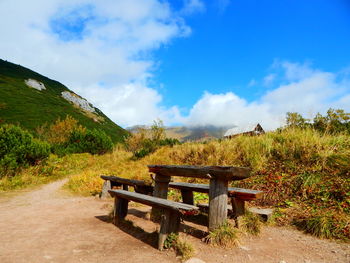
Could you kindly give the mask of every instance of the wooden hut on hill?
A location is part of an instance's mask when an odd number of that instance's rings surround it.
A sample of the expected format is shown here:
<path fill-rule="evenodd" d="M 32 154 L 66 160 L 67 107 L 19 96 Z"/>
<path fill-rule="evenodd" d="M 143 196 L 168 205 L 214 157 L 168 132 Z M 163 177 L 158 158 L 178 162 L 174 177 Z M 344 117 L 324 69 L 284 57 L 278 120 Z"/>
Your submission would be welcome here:
<path fill-rule="evenodd" d="M 258 135 L 266 133 L 265 132 L 261 125 L 258 123 L 259 124 L 249 125 L 245 127 L 235 127 L 228 130 L 226 132 L 224 135 L 224 138 L 226 138 L 230 139 L 239 135 L 246 135 L 253 136 Z"/>

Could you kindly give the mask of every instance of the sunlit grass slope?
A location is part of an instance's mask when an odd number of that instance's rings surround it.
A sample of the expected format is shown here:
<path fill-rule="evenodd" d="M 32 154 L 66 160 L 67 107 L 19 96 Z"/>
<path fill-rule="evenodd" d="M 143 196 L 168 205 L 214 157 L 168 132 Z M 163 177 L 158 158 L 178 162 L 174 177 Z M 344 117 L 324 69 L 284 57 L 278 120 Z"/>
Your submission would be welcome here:
<path fill-rule="evenodd" d="M 259 189 L 265 192 L 264 198 L 258 201 L 255 205 L 270 206 L 277 208 L 274 216 L 277 224 L 286 224 L 291 223 L 309 232 L 316 233 L 322 237 L 349 237 L 350 223 L 350 137 L 346 135 L 323 135 L 310 129 L 298 130 L 289 129 L 281 132 L 273 132 L 257 137 L 237 137 L 231 140 L 213 141 L 206 143 L 188 143 L 171 147 L 164 147 L 152 154 L 138 161 L 131 161 L 129 153 L 120 150 L 108 155 L 97 157 L 91 157 L 90 162 L 94 162 L 88 169 L 76 176 L 72 177 L 67 186 L 74 191 L 85 194 L 92 193 L 97 193 L 100 189 L 102 182 L 97 176 L 102 173 L 109 173 L 124 177 L 142 179 L 151 182 L 145 165 L 150 164 L 220 165 L 245 166 L 253 168 L 252 177 L 246 180 L 235 182 L 232 185 L 253 189 Z M 332 229 L 331 234 L 327 233 Z"/>

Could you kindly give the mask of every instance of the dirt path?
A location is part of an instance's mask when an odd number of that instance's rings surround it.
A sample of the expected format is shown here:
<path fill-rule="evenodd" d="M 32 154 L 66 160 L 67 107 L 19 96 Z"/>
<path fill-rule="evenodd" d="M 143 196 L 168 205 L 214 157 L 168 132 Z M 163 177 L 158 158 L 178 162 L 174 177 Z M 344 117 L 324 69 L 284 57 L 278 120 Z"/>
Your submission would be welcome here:
<path fill-rule="evenodd" d="M 118 228 L 109 222 L 107 216 L 111 208 L 111 200 L 103 201 L 93 197 L 86 198 L 69 196 L 60 189 L 65 181 L 63 180 L 45 186 L 40 189 L 10 197 L 0 199 L 0 263 L 15 262 L 154 262 L 179 262 L 172 251 L 160 252 L 151 245 L 150 235 L 143 233 L 136 228 L 131 227 L 123 229 Z M 313 238 L 294 230 L 279 228 L 267 227 L 260 237 L 255 238 L 247 237 L 243 238 L 241 247 L 228 250 L 212 247 L 202 243 L 198 238 L 191 236 L 187 237 L 196 249 L 196 257 L 207 262 L 314 262 L 350 262 L 350 250 L 348 245 Z M 142 207 L 131 208 L 128 218 L 149 232 L 156 230 L 156 225 L 143 218 L 147 213 L 148 208 Z"/>

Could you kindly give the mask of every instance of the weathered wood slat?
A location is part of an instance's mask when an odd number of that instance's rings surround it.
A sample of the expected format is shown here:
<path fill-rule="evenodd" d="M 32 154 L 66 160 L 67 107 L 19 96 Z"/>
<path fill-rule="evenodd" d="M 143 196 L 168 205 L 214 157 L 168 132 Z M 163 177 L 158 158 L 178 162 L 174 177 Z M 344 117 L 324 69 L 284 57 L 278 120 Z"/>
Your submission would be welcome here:
<path fill-rule="evenodd" d="M 164 212 L 161 216 L 160 228 L 159 232 L 158 247 L 159 250 L 163 250 L 165 240 L 170 233 L 178 233 L 180 222 L 180 214 L 179 212 L 168 209 L 164 211 Z"/>
<path fill-rule="evenodd" d="M 109 190 L 109 193 L 114 197 L 118 197 L 129 200 L 145 204 L 151 206 L 153 206 L 161 208 L 171 209 L 177 211 L 197 211 L 200 209 L 199 208 L 195 206 L 177 202 L 161 198 L 145 195 L 133 192 L 126 191 L 124 190 Z"/>
<path fill-rule="evenodd" d="M 170 177 L 157 174 L 156 175 L 154 179 L 155 181 L 155 186 L 153 192 L 153 196 L 159 198 L 167 199 L 168 191 L 168 186 L 170 179 Z M 159 221 L 160 218 L 158 217 L 162 214 L 164 214 L 164 211 L 156 207 L 152 207 L 151 218 L 151 220 L 155 222 Z"/>
<path fill-rule="evenodd" d="M 209 194 L 209 226 L 208 224 L 209 231 L 212 231 L 219 227 L 227 218 L 227 203 L 228 195 L 227 197 L 228 187 L 228 180 L 210 179 Z"/>
<path fill-rule="evenodd" d="M 215 177 L 224 179 L 229 180 L 239 180 L 244 179 L 249 177 L 251 169 L 244 167 L 220 166 L 190 166 L 168 165 L 148 165 L 149 171 L 154 173 L 159 174 L 166 176 L 175 176 L 190 177 L 208 179 Z"/>
<path fill-rule="evenodd" d="M 103 185 L 100 198 L 103 199 L 104 199 L 110 196 L 108 192 L 108 190 L 111 190 L 112 189 L 111 184 L 112 183 L 108 180 L 105 180 L 103 184 Z"/>
<path fill-rule="evenodd" d="M 126 185 L 133 186 L 136 192 L 144 194 L 152 194 L 153 190 L 153 186 L 147 184 L 146 182 L 139 180 L 128 179 L 120 177 L 114 176 L 109 176 L 101 175 L 101 178 L 105 180 L 105 181 L 102 192 L 101 198 L 106 197 L 108 192 L 106 192 L 114 186 L 119 186 L 123 185 L 124 186 Z"/>
<path fill-rule="evenodd" d="M 101 175 L 101 178 L 105 180 L 110 180 L 108 181 L 116 182 L 122 184 L 126 184 L 132 186 L 138 185 L 139 186 L 148 186 L 144 181 L 140 180 L 129 179 L 115 176 L 109 176 Z"/>
<path fill-rule="evenodd" d="M 181 189 L 182 200 L 184 203 L 194 205 L 194 198 L 193 191 L 185 189 Z"/>
<path fill-rule="evenodd" d="M 260 198 L 264 195 L 262 191 L 239 188 L 229 187 L 228 190 L 228 196 L 231 197 L 237 197 L 244 200 L 252 200 Z M 181 190 L 185 190 L 204 193 L 209 193 L 209 185 L 205 184 L 197 184 L 178 182 L 170 182 L 168 187 Z"/>

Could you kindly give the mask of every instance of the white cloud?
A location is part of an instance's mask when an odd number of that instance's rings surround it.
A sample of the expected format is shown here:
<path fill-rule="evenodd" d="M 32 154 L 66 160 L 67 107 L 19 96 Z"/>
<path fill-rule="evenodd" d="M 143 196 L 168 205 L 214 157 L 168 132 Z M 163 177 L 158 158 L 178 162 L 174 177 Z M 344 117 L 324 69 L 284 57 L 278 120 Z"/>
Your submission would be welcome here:
<path fill-rule="evenodd" d="M 274 82 L 276 78 L 276 74 L 271 73 L 264 77 L 263 82 L 264 86 L 269 86 Z"/>
<path fill-rule="evenodd" d="M 335 108 L 341 108 L 350 111 L 350 80 L 347 75 L 343 75 L 340 73 L 334 73 L 326 72 L 312 68 L 311 65 L 286 62 L 274 66 L 276 71 L 281 71 L 278 77 L 276 72 L 266 76 L 268 77 L 272 74 L 279 79 L 279 84 L 276 84 L 275 88 L 267 92 L 260 98 L 253 102 L 249 102 L 233 93 L 229 92 L 222 94 L 212 94 L 206 92 L 203 96 L 191 109 L 189 115 L 185 121 L 189 125 L 205 125 L 210 124 L 226 126 L 227 125 L 233 125 L 244 126 L 248 124 L 260 122 L 265 129 L 274 129 L 284 124 L 286 112 L 298 112 L 308 118 L 312 117 L 318 112 L 325 113 L 330 107 Z"/>
<path fill-rule="evenodd" d="M 253 87 L 257 85 L 257 81 L 255 79 L 251 79 L 248 84 L 248 87 Z"/>
<path fill-rule="evenodd" d="M 206 8 L 203 2 L 199 0 L 184 0 L 184 6 L 180 12 L 181 13 L 185 15 L 187 15 L 199 12 L 204 12 Z"/>
<path fill-rule="evenodd" d="M 13 0 L 1 0 L 0 5 L 0 23 L 7 26 L 0 26 L 0 57 L 7 60 L 26 66 L 49 77 L 60 81 L 92 102 L 116 122 L 125 125 L 148 122 L 159 117 L 167 121 L 178 113 L 176 108 L 161 108 L 161 97 L 157 90 L 150 87 L 149 82 L 157 62 L 150 54 L 154 50 L 171 42 L 173 38 L 186 36 L 190 33 L 190 29 L 181 17 L 172 10 L 167 2 L 156 0 L 101 0 L 97 1 L 89 0 L 73 0 L 69 1 L 59 0 L 35 0 L 31 1 Z M 200 1 L 190 1 L 193 7 L 199 6 Z M 135 99 L 130 98 L 135 95 Z"/>
<path fill-rule="evenodd" d="M 272 129 L 279 126 L 283 119 L 278 115 L 270 113 L 270 106 L 272 105 L 253 102 L 254 103 L 249 103 L 244 99 L 239 97 L 232 92 L 228 92 L 223 94 L 212 94 L 206 92 L 203 96 L 192 108 L 188 117 L 184 122 L 188 125 L 198 126 L 205 125 L 230 126 L 230 125 L 245 126 L 248 124 L 257 123 L 261 123 L 264 128 Z"/>
<path fill-rule="evenodd" d="M 106 89 L 101 89 L 99 85 L 94 86 L 90 86 L 84 90 L 87 97 L 91 98 L 91 102 L 95 105 L 100 105 L 104 112 L 108 112 L 111 119 L 115 120 L 119 120 L 119 124 L 125 127 L 140 124 L 150 124 L 157 118 L 168 121 L 179 120 L 182 118 L 177 107 L 165 108 L 159 106 L 162 100 L 162 97 L 155 89 L 149 88 L 139 83 L 130 83 Z M 114 98 L 109 100 L 108 98 Z"/>

